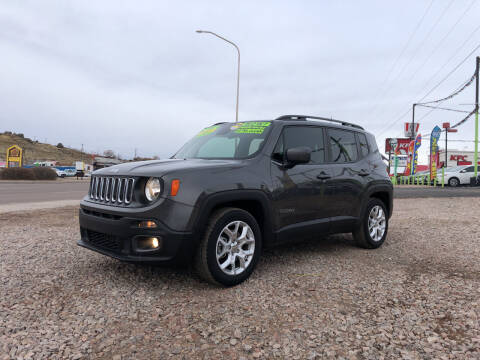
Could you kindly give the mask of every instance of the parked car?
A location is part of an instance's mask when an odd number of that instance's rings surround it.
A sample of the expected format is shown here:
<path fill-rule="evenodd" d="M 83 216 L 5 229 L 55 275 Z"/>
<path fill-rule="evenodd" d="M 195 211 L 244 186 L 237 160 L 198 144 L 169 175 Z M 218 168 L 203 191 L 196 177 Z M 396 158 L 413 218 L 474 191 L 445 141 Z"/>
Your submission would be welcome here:
<path fill-rule="evenodd" d="M 465 166 L 461 166 L 451 167 L 445 168 L 444 173 L 444 180 L 445 184 L 447 184 L 452 187 L 456 187 L 460 185 L 470 184 L 470 178 L 474 176 L 474 165 L 467 165 Z M 441 182 L 442 176 L 442 170 L 438 168 L 437 175 L 437 182 Z"/>
<path fill-rule="evenodd" d="M 124 261 L 150 263 L 184 262 L 193 264 L 200 276 L 210 282 L 227 286 L 236 285 L 249 277 L 258 261 L 263 248 L 299 238 L 310 237 L 319 238 L 328 233 L 352 233 L 357 244 L 368 249 L 378 248 L 386 240 L 389 219 L 392 214 L 392 185 L 373 136 L 358 125 L 335 120 L 315 117 L 287 115 L 274 120 L 234 123 L 219 123 L 202 130 L 169 159 L 126 163 L 98 170 L 93 173 L 88 194 L 81 202 L 79 219 L 81 236 L 78 245 Z"/>
<path fill-rule="evenodd" d="M 66 177 L 66 175 L 65 171 L 55 168 L 53 168 L 55 171 L 57 175 L 57 177 L 61 177 L 62 178 Z"/>

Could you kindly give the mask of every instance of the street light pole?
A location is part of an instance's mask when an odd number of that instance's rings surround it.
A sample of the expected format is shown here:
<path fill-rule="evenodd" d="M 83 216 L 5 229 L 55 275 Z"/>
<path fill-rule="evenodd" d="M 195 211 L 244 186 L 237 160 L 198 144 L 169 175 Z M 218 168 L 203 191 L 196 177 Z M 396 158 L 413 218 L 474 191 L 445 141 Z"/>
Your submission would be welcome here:
<path fill-rule="evenodd" d="M 238 118 L 239 100 L 239 92 L 240 72 L 240 51 L 238 46 L 233 42 L 213 32 L 209 31 L 200 30 L 196 30 L 197 33 L 203 33 L 210 34 L 219 38 L 229 43 L 235 47 L 237 51 L 238 55 L 237 77 L 237 82 L 236 103 L 236 118 L 235 122 L 238 122 Z"/>

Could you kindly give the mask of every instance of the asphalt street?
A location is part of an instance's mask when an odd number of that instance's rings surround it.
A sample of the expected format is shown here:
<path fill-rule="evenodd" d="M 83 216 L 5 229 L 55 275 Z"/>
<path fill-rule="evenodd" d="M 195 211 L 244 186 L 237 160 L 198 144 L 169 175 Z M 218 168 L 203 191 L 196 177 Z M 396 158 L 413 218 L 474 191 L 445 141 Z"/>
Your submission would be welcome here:
<path fill-rule="evenodd" d="M 58 180 L 56 181 L 0 181 L 0 205 L 24 203 L 32 203 L 65 200 L 81 200 L 88 192 L 89 180 Z"/>
<path fill-rule="evenodd" d="M 0 181 L 0 205 L 24 203 L 32 203 L 52 201 L 71 200 L 80 200 L 87 194 L 89 184 L 88 180 L 58 180 L 56 181 Z M 394 198 L 427 198 L 450 197 L 480 197 L 480 187 L 476 188 L 466 187 L 451 188 L 447 187 L 443 188 L 439 187 L 436 188 L 423 186 L 397 186 L 394 190 Z"/>
<path fill-rule="evenodd" d="M 419 186 L 398 186 L 394 188 L 394 198 L 433 198 L 456 197 L 480 197 L 480 187 L 469 187 L 463 186 L 454 188 L 446 187 L 442 188 L 439 186 L 435 187 Z"/>

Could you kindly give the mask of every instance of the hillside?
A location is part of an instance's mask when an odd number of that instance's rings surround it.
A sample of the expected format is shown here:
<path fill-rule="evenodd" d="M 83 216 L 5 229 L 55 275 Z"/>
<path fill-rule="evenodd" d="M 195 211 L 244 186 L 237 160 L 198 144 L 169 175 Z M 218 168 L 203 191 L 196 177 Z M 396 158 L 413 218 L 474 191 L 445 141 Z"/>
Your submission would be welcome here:
<path fill-rule="evenodd" d="M 24 149 L 24 164 L 31 164 L 35 161 L 40 160 L 38 161 L 53 160 L 58 161 L 60 165 L 71 165 L 76 161 L 90 161 L 91 157 L 91 154 L 87 154 L 77 150 L 66 148 L 58 148 L 54 145 L 37 142 L 28 138 L 24 138 L 15 134 L 4 133 L 0 135 L 0 161 L 6 161 L 6 149 L 13 145 L 17 145 Z"/>

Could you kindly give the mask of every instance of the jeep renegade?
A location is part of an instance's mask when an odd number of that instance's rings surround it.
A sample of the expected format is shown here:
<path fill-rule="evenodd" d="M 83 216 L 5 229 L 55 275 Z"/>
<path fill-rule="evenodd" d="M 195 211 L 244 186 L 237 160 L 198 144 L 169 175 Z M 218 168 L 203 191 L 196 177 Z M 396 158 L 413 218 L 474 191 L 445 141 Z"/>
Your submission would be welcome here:
<path fill-rule="evenodd" d="M 285 115 L 271 121 L 253 121 L 233 123 L 219 123 L 202 130 L 169 159 L 126 163 L 98 170 L 93 172 L 88 195 L 81 201 L 79 218 L 81 237 L 79 245 L 123 261 L 156 263 L 191 262 L 201 277 L 207 281 L 225 286 L 236 285 L 248 278 L 256 266 L 263 248 L 290 240 L 327 234 L 352 232 L 358 246 L 372 249 L 381 246 L 387 235 L 389 218 L 392 214 L 392 187 L 374 137 L 360 126 L 338 120 L 298 115 Z"/>

